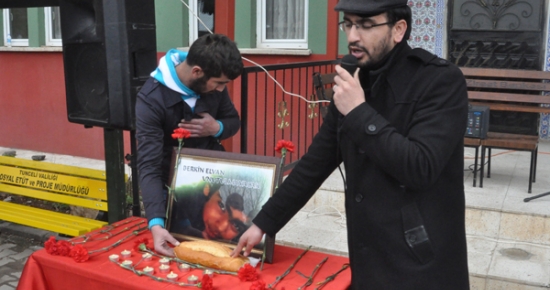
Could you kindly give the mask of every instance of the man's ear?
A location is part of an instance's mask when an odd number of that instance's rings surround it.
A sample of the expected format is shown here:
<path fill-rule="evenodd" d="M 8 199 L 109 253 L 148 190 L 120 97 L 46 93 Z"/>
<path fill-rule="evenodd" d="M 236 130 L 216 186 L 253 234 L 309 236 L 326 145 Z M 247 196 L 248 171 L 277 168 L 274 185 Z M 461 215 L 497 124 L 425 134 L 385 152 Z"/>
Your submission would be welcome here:
<path fill-rule="evenodd" d="M 204 188 L 203 189 L 203 194 L 207 197 L 209 196 L 210 190 L 210 186 L 209 184 L 205 184 Z"/>
<path fill-rule="evenodd" d="M 402 41 L 407 29 L 407 24 L 405 20 L 403 18 L 395 23 L 392 29 L 393 29 L 393 41 L 396 43 L 398 43 Z"/>
<path fill-rule="evenodd" d="M 201 78 L 204 74 L 202 68 L 196 65 L 191 68 L 191 72 L 192 76 L 196 79 Z"/>

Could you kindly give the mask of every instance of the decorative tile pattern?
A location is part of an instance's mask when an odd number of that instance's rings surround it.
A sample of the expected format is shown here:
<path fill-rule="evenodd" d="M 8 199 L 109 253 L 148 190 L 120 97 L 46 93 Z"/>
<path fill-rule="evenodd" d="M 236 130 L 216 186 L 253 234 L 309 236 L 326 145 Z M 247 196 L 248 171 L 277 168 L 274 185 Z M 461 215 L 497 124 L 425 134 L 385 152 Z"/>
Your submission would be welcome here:
<path fill-rule="evenodd" d="M 442 20 L 437 18 L 436 7 L 440 4 L 433 0 L 410 0 L 407 4 L 411 7 L 412 13 L 412 22 L 413 22 L 411 34 L 409 41 L 410 47 L 421 47 L 433 53 L 436 53 L 436 27 L 443 27 L 441 22 L 438 23 L 438 20 Z"/>
<path fill-rule="evenodd" d="M 411 32 L 411 36 L 408 42 L 411 47 L 421 47 L 443 58 L 447 58 L 444 54 L 444 49 L 446 33 L 446 27 L 445 22 L 447 5 L 444 0 L 410 0 L 407 4 L 411 7 L 412 13 L 413 28 Z M 542 140 L 550 140 L 550 114 L 541 114 L 540 121 L 540 128 L 539 135 Z M 550 71 L 550 37 L 548 37 L 546 51 L 544 71 Z M 550 18 L 547 24 L 547 31 L 550 31 Z"/>
<path fill-rule="evenodd" d="M 446 5 L 444 0 L 410 0 L 407 5 L 411 6 L 413 26 L 409 43 L 413 47 L 421 47 L 441 57 L 444 57 L 443 51 L 445 32 L 445 11 Z"/>

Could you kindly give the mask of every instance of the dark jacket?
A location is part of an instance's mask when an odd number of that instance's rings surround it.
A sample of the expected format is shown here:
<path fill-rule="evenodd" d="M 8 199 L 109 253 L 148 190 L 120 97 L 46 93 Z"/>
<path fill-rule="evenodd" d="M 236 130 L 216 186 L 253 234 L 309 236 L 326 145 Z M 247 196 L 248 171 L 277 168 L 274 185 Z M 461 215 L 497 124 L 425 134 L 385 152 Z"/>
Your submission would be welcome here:
<path fill-rule="evenodd" d="M 332 102 L 324 122 L 307 153 L 253 221 L 270 236 L 280 230 L 308 200 L 343 160 L 345 168 L 345 202 L 349 253 L 352 275 L 352 289 L 440 290 L 469 289 L 465 229 L 465 206 L 463 182 L 463 138 L 466 126 L 467 106 L 467 92 L 463 75 L 457 67 L 421 49 L 411 49 L 407 44 L 397 45 L 385 66 L 374 72 L 360 72 L 361 83 L 366 95 L 366 101 L 343 118 Z"/>
<path fill-rule="evenodd" d="M 202 95 L 197 101 L 193 112 L 188 104 L 182 100 L 181 94 L 170 89 L 160 83 L 153 78 L 149 78 L 138 94 L 136 102 L 136 127 L 137 153 L 140 187 L 147 219 L 158 217 L 164 218 L 166 214 L 166 198 L 163 193 L 170 181 L 168 181 L 173 148 L 178 146 L 178 140 L 170 137 L 182 119 L 201 118 L 197 114 L 203 112 L 207 112 L 215 119 L 223 123 L 223 133 L 218 138 L 206 137 L 184 139 L 184 147 L 215 150 L 224 150 L 219 141 L 228 138 L 236 134 L 240 127 L 239 115 L 228 95 L 227 88 L 222 92 L 215 91 L 211 93 Z"/>

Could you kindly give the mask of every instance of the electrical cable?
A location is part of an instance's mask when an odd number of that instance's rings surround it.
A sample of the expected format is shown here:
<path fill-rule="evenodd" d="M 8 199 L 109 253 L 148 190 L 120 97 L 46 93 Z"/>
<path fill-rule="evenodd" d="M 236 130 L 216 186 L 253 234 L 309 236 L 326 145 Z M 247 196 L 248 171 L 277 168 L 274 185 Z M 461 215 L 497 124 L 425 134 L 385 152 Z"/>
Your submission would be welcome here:
<path fill-rule="evenodd" d="M 286 94 L 292 96 L 297 97 L 301 99 L 307 103 L 330 103 L 330 101 L 326 100 L 321 100 L 313 101 L 309 100 L 302 96 L 298 94 L 293 93 L 286 91 L 282 85 L 262 66 L 259 64 L 251 60 L 241 56 L 243 60 L 245 60 L 258 67 L 263 70 L 272 81 Z M 185 0 L 180 0 L 188 9 L 193 15 L 206 29 L 209 33 L 213 34 L 213 33 L 207 26 L 194 11 L 190 8 L 188 4 L 183 1 Z"/>

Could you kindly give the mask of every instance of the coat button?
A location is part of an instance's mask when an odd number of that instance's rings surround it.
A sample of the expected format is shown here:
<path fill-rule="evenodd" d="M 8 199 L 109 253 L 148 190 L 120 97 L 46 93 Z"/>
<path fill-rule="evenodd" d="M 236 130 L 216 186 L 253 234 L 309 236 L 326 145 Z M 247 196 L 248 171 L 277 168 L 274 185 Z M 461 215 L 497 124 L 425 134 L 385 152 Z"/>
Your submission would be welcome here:
<path fill-rule="evenodd" d="M 365 152 L 363 149 L 359 148 L 357 152 L 360 154 L 364 154 Z"/>
<path fill-rule="evenodd" d="M 358 203 L 362 201 L 363 197 L 361 194 L 357 194 L 355 197 L 356 202 L 358 202 Z"/>
<path fill-rule="evenodd" d="M 372 132 L 376 131 L 376 127 L 377 129 L 376 125 L 372 124 L 368 126 L 367 129 Z"/>
<path fill-rule="evenodd" d="M 410 244 L 414 244 L 415 243 L 417 239 L 416 236 L 411 234 L 412 235 L 410 235 L 407 237 L 408 241 Z"/>
<path fill-rule="evenodd" d="M 442 64 L 446 64 L 447 62 L 447 61 L 442 59 L 438 61 L 440 62 L 438 63 Z"/>

